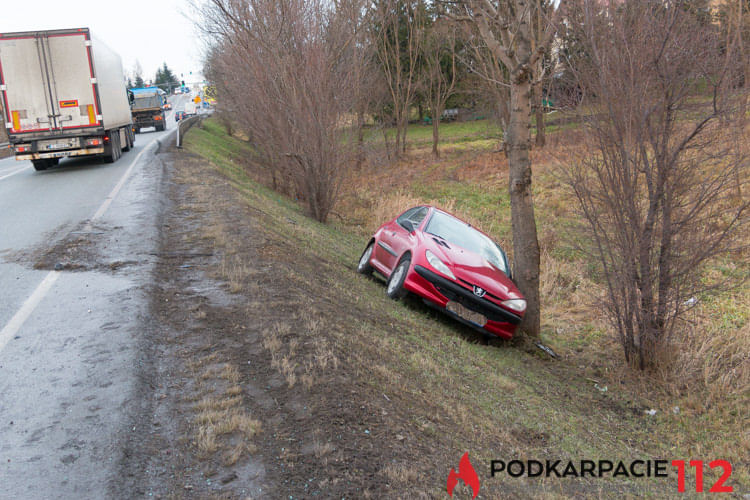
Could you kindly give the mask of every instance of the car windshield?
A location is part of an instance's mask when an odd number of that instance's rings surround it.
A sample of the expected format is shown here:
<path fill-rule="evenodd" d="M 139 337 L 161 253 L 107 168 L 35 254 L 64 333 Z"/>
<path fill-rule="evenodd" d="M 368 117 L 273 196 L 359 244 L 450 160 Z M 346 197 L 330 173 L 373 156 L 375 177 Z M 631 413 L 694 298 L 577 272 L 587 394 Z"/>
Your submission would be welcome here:
<path fill-rule="evenodd" d="M 425 229 L 425 232 L 437 236 L 450 243 L 480 255 L 497 268 L 507 274 L 506 262 L 503 254 L 499 247 L 489 238 L 462 221 L 443 213 L 435 211 Z"/>

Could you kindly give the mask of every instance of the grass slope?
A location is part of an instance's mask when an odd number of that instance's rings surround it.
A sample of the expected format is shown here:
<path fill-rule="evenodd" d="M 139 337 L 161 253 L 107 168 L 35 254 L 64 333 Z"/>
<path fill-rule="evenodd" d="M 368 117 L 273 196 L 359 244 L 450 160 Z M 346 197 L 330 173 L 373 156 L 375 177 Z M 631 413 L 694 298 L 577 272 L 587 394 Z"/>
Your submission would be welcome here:
<path fill-rule="evenodd" d="M 322 315 L 325 326 L 317 331 L 336 331 L 335 341 L 346 353 L 346 371 L 367 387 L 367 396 L 390 404 L 395 431 L 408 437 L 401 446 L 404 452 L 382 467 L 382 476 L 411 495 L 444 496 L 447 473 L 467 450 L 482 482 L 482 497 L 677 497 L 675 474 L 668 479 L 533 479 L 489 478 L 490 459 L 632 460 L 639 459 L 730 459 L 735 467 L 729 483 L 740 493 L 748 493 L 748 448 L 746 399 L 713 410 L 678 393 L 674 396 L 650 381 L 626 376 L 612 365 L 619 353 L 606 336 L 603 324 L 591 317 L 580 289 L 589 283 L 580 271 L 585 265 L 558 235 L 570 224 L 570 212 L 551 173 L 537 173 L 536 195 L 542 245 L 548 269 L 544 270 L 545 339 L 564 355 L 558 362 L 500 341 L 489 343 L 412 299 L 397 303 L 386 298 L 382 281 L 363 277 L 355 273 L 355 265 L 374 221 L 413 200 L 434 200 L 470 219 L 510 248 L 508 201 L 503 177 L 489 169 L 497 163 L 486 135 L 487 123 L 448 125 L 443 137 L 456 137 L 440 162 L 431 162 L 416 148 L 417 165 L 399 165 L 364 174 L 360 179 L 380 187 L 376 195 L 361 185 L 349 184 L 333 223 L 324 226 L 306 217 L 298 204 L 256 183 L 241 159 L 251 153 L 248 143 L 226 135 L 218 124 L 208 119 L 202 129 L 192 129 L 185 141 L 186 148 L 210 161 L 259 213 L 259 219 L 270 235 L 295 248 L 299 262 L 321 262 L 324 273 L 310 275 L 289 264 L 289 283 L 314 281 L 342 299 L 340 316 Z M 737 305 L 735 296 L 721 299 L 736 306 L 725 320 L 735 327 L 746 325 L 747 307 Z M 465 146 L 477 140 L 471 157 L 464 156 Z M 706 484 L 712 484 L 717 471 L 706 471 Z M 645 414 L 651 407 L 659 410 L 655 416 Z"/>

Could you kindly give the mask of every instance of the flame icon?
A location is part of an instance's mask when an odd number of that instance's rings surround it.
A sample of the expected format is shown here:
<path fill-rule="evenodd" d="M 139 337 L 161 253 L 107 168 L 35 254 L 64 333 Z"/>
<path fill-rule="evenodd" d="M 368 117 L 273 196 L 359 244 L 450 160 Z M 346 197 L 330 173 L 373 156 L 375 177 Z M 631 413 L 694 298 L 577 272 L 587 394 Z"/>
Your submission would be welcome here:
<path fill-rule="evenodd" d="M 468 452 L 466 452 L 461 459 L 459 463 L 459 471 L 457 474 L 452 467 L 447 480 L 447 492 L 452 497 L 454 489 L 460 478 L 468 486 L 472 489 L 473 493 L 472 499 L 476 498 L 479 492 L 480 486 L 479 479 L 469 459 Z"/>

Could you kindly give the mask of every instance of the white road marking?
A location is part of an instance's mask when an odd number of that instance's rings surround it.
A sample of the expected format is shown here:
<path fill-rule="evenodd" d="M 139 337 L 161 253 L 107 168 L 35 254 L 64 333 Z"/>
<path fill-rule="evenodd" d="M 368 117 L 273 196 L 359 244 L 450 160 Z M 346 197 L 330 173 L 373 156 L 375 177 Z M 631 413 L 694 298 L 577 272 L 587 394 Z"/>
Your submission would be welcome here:
<path fill-rule="evenodd" d="M 140 152 L 131 163 L 116 185 L 89 221 L 92 222 L 100 218 L 104 214 L 127 180 L 135 166 L 141 157 L 152 145 L 157 143 L 157 140 L 154 140 Z"/>
<path fill-rule="evenodd" d="M 0 352 L 2 351 L 10 339 L 14 336 L 48 292 L 60 275 L 60 271 L 50 271 L 41 283 L 27 299 L 16 313 L 0 332 Z"/>
<path fill-rule="evenodd" d="M 7 178 L 17 174 L 25 170 L 29 167 L 28 165 L 24 165 L 9 174 L 7 174 L 0 176 L 0 181 Z"/>
<path fill-rule="evenodd" d="M 19 330 L 37 306 L 46 295 L 60 275 L 60 271 L 52 270 L 48 274 L 27 299 L 16 313 L 0 332 L 0 353 L 8 342 Z M 153 140 L 136 156 L 118 182 L 91 219 L 87 225 L 104 215 L 114 199 L 121 189 L 130 175 L 134 167 L 145 152 L 153 145 L 159 141 Z"/>

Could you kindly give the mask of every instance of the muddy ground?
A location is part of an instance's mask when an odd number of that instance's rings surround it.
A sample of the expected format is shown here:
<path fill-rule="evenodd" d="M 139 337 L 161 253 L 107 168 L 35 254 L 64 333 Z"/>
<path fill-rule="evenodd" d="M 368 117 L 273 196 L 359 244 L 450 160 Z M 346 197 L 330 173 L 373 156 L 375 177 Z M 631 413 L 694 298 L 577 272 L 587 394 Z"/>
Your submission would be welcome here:
<path fill-rule="evenodd" d="M 144 399 L 132 427 L 135 431 L 121 463 L 121 479 L 112 484 L 112 493 L 130 492 L 156 498 L 324 498 L 382 497 L 394 482 L 402 484 L 410 479 L 388 468 L 389 463 L 401 463 L 420 450 L 404 424 L 409 419 L 385 395 L 374 395 L 350 363 L 338 340 L 357 315 L 353 306 L 318 281 L 329 262 L 295 262 L 299 252 L 255 220 L 262 209 L 241 204 L 229 183 L 203 160 L 188 153 L 171 150 L 163 153 L 165 168 L 163 191 L 168 200 L 161 216 L 162 237 L 151 298 L 151 321 L 144 326 L 143 367 L 139 383 Z"/>

